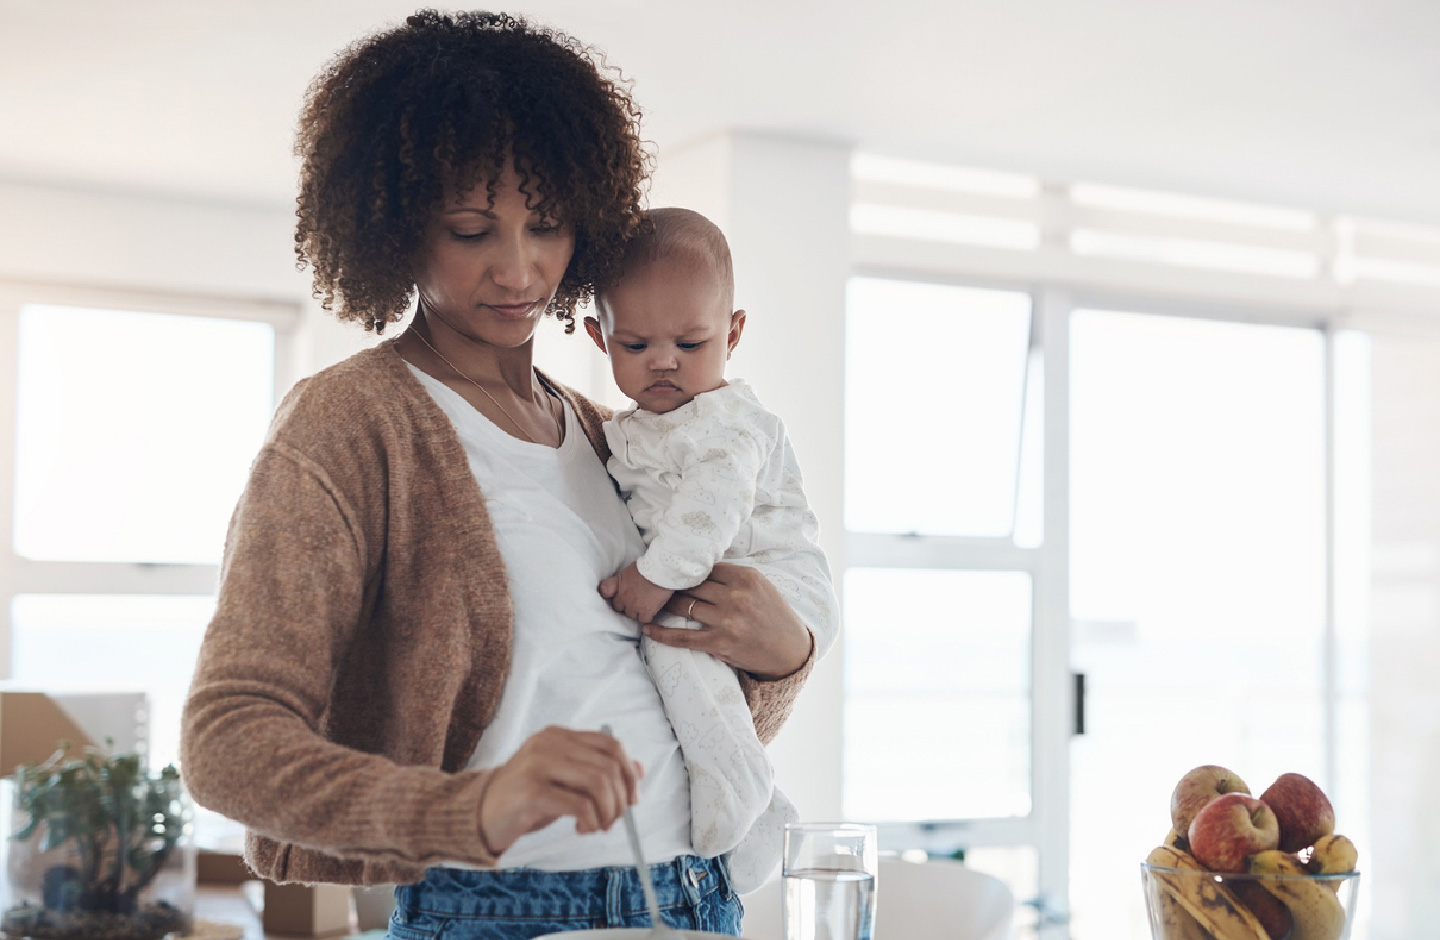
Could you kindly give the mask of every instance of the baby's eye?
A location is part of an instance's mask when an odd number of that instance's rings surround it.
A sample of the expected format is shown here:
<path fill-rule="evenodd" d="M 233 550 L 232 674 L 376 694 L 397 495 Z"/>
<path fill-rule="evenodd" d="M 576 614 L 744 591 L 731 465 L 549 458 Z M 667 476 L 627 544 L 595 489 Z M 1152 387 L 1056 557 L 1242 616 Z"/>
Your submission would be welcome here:
<path fill-rule="evenodd" d="M 627 343 L 622 344 L 623 348 L 633 352 L 643 351 L 646 347 L 646 343 Z"/>
<path fill-rule="evenodd" d="M 692 350 L 700 348 L 704 345 L 704 341 L 694 341 L 692 342 L 681 342 L 677 343 L 678 347 L 683 350 Z"/>

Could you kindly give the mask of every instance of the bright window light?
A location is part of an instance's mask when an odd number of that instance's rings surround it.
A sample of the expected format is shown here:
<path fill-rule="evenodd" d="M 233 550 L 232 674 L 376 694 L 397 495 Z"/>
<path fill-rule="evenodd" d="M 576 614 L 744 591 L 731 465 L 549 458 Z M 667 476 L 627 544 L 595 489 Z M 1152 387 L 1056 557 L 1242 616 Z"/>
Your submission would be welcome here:
<path fill-rule="evenodd" d="M 1155 842 L 1154 820 L 1141 813 L 1120 821 L 1090 810 L 1113 796 L 1118 773 L 1127 791 L 1163 795 L 1188 768 L 1207 762 L 1240 769 L 1252 787 L 1263 787 L 1285 770 L 1323 778 L 1325 745 L 1322 655 L 1326 625 L 1326 401 L 1324 336 L 1317 330 L 1081 310 L 1071 318 L 1070 592 L 1072 617 L 1094 625 L 1072 635 L 1071 664 L 1087 675 L 1087 733 L 1071 745 L 1071 844 L 1087 847 L 1071 857 L 1076 940 L 1141 936 L 1128 928 L 1145 916 L 1130 868 Z"/>
<path fill-rule="evenodd" d="M 845 520 L 850 531 L 1009 537 L 1013 531 L 1029 345 L 1031 301 L 1026 293 L 857 277 L 850 282 L 847 297 Z"/>
<path fill-rule="evenodd" d="M 852 175 L 859 180 L 1014 198 L 1034 198 L 1040 193 L 1039 179 L 1028 175 L 887 157 L 861 153 L 852 158 Z"/>
<path fill-rule="evenodd" d="M 1037 225 L 1028 221 L 866 203 L 852 205 L 850 217 L 852 231 L 862 234 L 1033 251 L 1040 243 L 1040 231 Z"/>
<path fill-rule="evenodd" d="M 36 560 L 171 563 L 215 563 L 220 559 L 227 524 L 271 414 L 274 383 L 274 330 L 268 324 L 209 318 L 30 305 L 20 311 L 14 551 Z"/>
<path fill-rule="evenodd" d="M 1226 222 L 1269 228 L 1303 231 L 1314 229 L 1317 220 L 1313 213 L 1299 210 L 1233 201 L 1084 182 L 1070 186 L 1070 198 L 1076 204 L 1148 214 Z"/>
<path fill-rule="evenodd" d="M 1031 579 L 1025 572 L 849 568 L 845 575 L 845 724 L 844 817 L 883 821 L 1025 816 L 1031 809 L 1030 741 Z"/>
<path fill-rule="evenodd" d="M 1079 228 L 1070 235 L 1070 246 L 1077 255 L 1103 256 L 1189 267 L 1231 271 L 1301 279 L 1317 277 L 1320 269 L 1319 258 L 1311 252 L 1197 240 L 1120 234 Z"/>

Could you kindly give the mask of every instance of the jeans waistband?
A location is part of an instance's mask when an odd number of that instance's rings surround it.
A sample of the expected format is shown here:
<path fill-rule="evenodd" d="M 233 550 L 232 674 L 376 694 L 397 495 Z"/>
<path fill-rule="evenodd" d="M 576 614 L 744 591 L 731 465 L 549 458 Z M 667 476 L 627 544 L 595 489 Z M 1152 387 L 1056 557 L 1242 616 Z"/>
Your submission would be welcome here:
<path fill-rule="evenodd" d="M 640 913 L 647 907 L 636 868 L 619 866 L 571 871 L 527 869 L 474 870 L 438 867 L 428 869 L 423 880 L 397 888 L 397 909 L 452 918 L 487 917 L 600 918 L 619 912 Z M 732 894 L 723 861 L 688 855 L 648 866 L 661 910 L 695 904 L 718 889 Z"/>

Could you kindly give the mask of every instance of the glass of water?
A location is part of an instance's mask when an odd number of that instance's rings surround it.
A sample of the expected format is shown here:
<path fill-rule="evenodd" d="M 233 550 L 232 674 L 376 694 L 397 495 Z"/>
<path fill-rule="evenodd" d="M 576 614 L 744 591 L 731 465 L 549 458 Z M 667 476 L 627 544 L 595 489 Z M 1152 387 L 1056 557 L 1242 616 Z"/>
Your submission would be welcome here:
<path fill-rule="evenodd" d="M 874 925 L 877 864 L 877 833 L 874 825 L 843 823 L 803 823 L 785 825 L 782 869 L 785 940 L 871 940 Z"/>

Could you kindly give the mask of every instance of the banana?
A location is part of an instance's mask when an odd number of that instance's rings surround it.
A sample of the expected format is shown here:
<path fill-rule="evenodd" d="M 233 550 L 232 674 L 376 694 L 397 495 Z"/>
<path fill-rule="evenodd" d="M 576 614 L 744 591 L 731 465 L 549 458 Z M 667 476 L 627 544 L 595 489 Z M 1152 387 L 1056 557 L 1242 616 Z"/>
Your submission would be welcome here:
<path fill-rule="evenodd" d="M 1183 851 L 1189 852 L 1189 845 L 1187 837 L 1183 834 L 1179 833 L 1172 827 L 1167 834 L 1162 844 Z"/>
<path fill-rule="evenodd" d="M 1168 896 L 1204 930 L 1217 940 L 1269 940 L 1264 927 L 1251 911 L 1243 905 L 1223 883 L 1212 877 L 1206 878 L 1152 871 L 1150 876 L 1163 886 Z M 1189 854 L 1170 846 L 1160 846 L 1153 850 L 1146 859 L 1147 864 L 1163 868 L 1203 872 L 1207 870 Z"/>
<path fill-rule="evenodd" d="M 1338 874 L 1355 872 L 1358 862 L 1358 852 L 1352 841 L 1343 835 L 1327 835 L 1316 841 L 1313 849 L 1308 868 L 1311 872 L 1321 874 Z M 1342 883 L 1341 878 L 1324 882 L 1330 889 L 1338 894 Z"/>
<path fill-rule="evenodd" d="M 1311 858 L 1313 867 L 1318 862 L 1318 873 L 1329 874 L 1347 873 L 1355 871 L 1358 861 L 1358 852 L 1352 841 L 1343 835 L 1329 835 L 1321 838 L 1315 842 Z"/>
<path fill-rule="evenodd" d="M 1290 940 L 1293 933 L 1293 917 L 1285 904 L 1260 885 L 1257 879 L 1247 878 L 1226 882 L 1239 901 L 1248 907 L 1265 928 L 1271 940 Z"/>
<path fill-rule="evenodd" d="M 1291 914 L 1294 926 L 1291 940 L 1339 940 L 1345 925 L 1345 912 L 1335 893 L 1323 883 L 1310 877 L 1306 868 L 1293 856 L 1279 850 L 1267 850 L 1251 856 L 1247 866 L 1251 874 L 1262 875 L 1305 876 L 1289 878 L 1258 878 L 1259 883 L 1286 905 Z"/>
<path fill-rule="evenodd" d="M 1160 899 L 1161 931 L 1156 940 L 1212 940 L 1211 934 L 1204 930 L 1199 924 L 1169 892 L 1162 892 Z"/>

